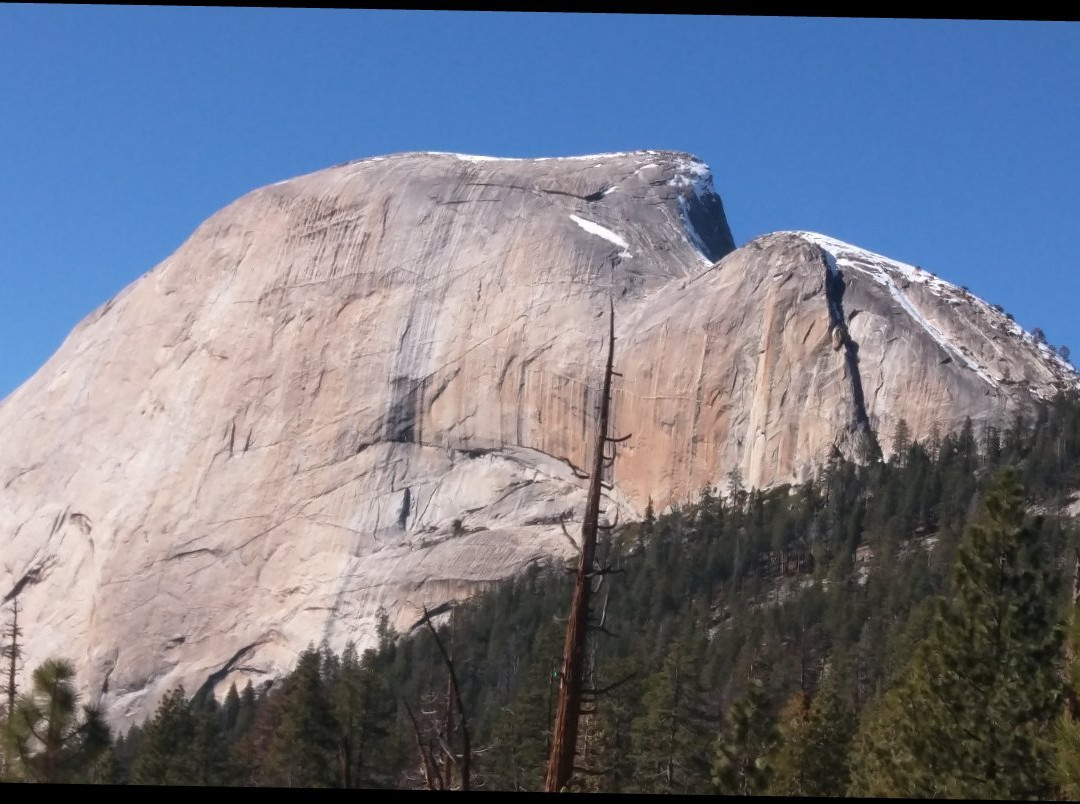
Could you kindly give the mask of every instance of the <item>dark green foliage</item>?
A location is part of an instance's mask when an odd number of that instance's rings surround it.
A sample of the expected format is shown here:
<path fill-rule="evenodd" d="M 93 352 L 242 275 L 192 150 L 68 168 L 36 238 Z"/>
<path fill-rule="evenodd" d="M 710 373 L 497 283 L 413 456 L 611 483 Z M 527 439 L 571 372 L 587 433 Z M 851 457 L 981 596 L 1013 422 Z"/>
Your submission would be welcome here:
<path fill-rule="evenodd" d="M 341 730 L 333 711 L 328 688 L 323 676 L 324 657 L 319 651 L 310 648 L 301 654 L 296 668 L 283 685 L 280 694 L 282 702 L 274 731 L 268 745 L 265 760 L 260 764 L 261 778 L 271 785 L 289 787 L 314 787 L 337 786 L 341 784 L 337 761 L 338 737 Z"/>
<path fill-rule="evenodd" d="M 360 658 L 351 642 L 345 649 L 335 675 L 329 679 L 329 695 L 338 731 L 336 737 L 336 755 L 341 786 L 366 788 L 391 786 L 395 780 L 393 755 L 397 749 L 394 740 L 393 728 L 397 706 L 383 666 L 386 660 L 375 650 L 366 651 Z"/>
<path fill-rule="evenodd" d="M 235 730 L 241 706 L 240 697 L 234 682 L 230 687 L 222 704 L 220 710 L 220 718 L 219 727 L 221 731 L 226 734 L 230 734 Z"/>
<path fill-rule="evenodd" d="M 540 790 L 543 786 L 545 768 L 550 748 L 551 731 L 560 662 L 558 658 L 562 648 L 563 629 L 553 622 L 540 627 L 527 665 L 521 672 L 516 694 L 502 709 L 492 731 L 491 754 L 481 765 L 481 772 L 485 771 L 492 789 L 514 791 Z"/>
<path fill-rule="evenodd" d="M 855 790 L 877 774 L 868 746 L 894 736 L 890 722 L 908 717 L 896 691 L 950 698 L 988 682 L 971 650 L 986 647 L 974 623 L 987 616 L 1018 624 L 1001 661 L 1012 668 L 994 670 L 978 740 L 995 739 L 1025 709 L 1050 738 L 1060 711 L 1037 664 L 1052 675 L 1057 653 L 1052 641 L 1026 653 L 1015 647 L 1057 619 L 1058 589 L 1047 574 L 1040 590 L 1025 596 L 1016 591 L 1080 542 L 1072 521 L 1048 516 L 1037 539 L 1015 554 L 1020 572 L 1002 587 L 1005 609 L 988 602 L 953 610 L 936 603 L 952 589 L 986 587 L 985 561 L 972 559 L 970 528 L 997 468 L 1010 465 L 1039 504 L 1059 503 L 1080 485 L 1080 400 L 1074 395 L 1058 399 L 1033 419 L 1001 430 L 968 426 L 919 444 L 903 425 L 885 441 L 891 456 L 862 467 L 835 455 L 813 480 L 799 486 L 748 491 L 736 471 L 688 505 L 657 514 L 650 504 L 644 521 L 624 526 L 600 547 L 605 562 L 626 571 L 605 580 L 610 637 L 597 634 L 590 648 L 593 687 L 605 687 L 636 671 L 636 676 L 599 697 L 582 723 L 578 764 L 594 773 L 573 779 L 572 789 L 634 793 L 649 790 L 700 791 L 712 789 L 713 770 L 722 789 L 830 796 L 843 792 L 851 768 Z M 213 717 L 243 784 L 379 787 L 422 786 L 415 741 L 403 704 L 409 703 L 427 735 L 443 716 L 446 670 L 429 632 L 423 629 L 396 637 L 383 617 L 376 648 L 361 655 L 307 651 L 294 673 L 268 688 L 230 691 Z M 452 627 L 439 632 L 453 656 L 472 732 L 474 786 L 494 790 L 533 790 L 541 788 L 551 716 L 552 670 L 557 667 L 571 587 L 564 566 L 538 565 L 455 608 Z M 1015 737 L 992 744 L 1001 761 L 1034 766 L 1030 783 L 977 789 L 1047 793 L 1050 760 L 1047 748 L 1017 726 Z M 127 779 L 147 744 L 147 733 L 134 728 L 113 751 L 120 780 Z M 912 778 L 891 789 L 924 790 L 913 748 L 892 758 Z M 1009 679 L 1025 678 L 1029 688 L 1011 704 L 1000 703 Z M 926 682 L 926 667 L 951 680 L 943 686 Z M 912 656 L 922 656 L 922 681 L 913 681 Z M 923 646 L 936 638 L 943 646 L 930 652 Z"/>
<path fill-rule="evenodd" d="M 230 742 L 234 742 L 241 736 L 247 733 L 255 716 L 255 693 L 252 685 L 249 680 L 240 697 L 234 725 L 229 733 Z"/>
<path fill-rule="evenodd" d="M 1056 679 L 1061 637 L 1056 627 L 1059 581 L 1038 523 L 1026 522 L 1023 495 L 1013 473 L 1005 472 L 985 500 L 983 517 L 968 527 L 954 563 L 951 596 L 940 600 L 930 635 L 921 643 L 898 686 L 890 690 L 865 724 L 859 747 L 854 791 L 862 794 L 924 797 L 1011 798 L 1045 797 L 1051 790 L 1048 776 L 1051 746 L 1046 729 L 1058 713 L 1060 690 Z"/>
<path fill-rule="evenodd" d="M 195 721 L 191 713 L 191 708 L 182 688 L 176 688 L 160 702 L 154 718 L 143 727 L 140 750 L 133 763 L 132 781 L 141 784 L 192 784 L 196 774 L 192 751 L 195 740 Z"/>
<path fill-rule="evenodd" d="M 809 706 L 804 693 L 795 693 L 794 704 L 780 720 L 782 744 L 772 763 L 774 773 L 769 792 L 774 795 L 793 796 L 836 797 L 846 793 L 849 777 L 848 754 L 855 727 L 855 716 L 850 704 L 843 694 L 839 671 L 829 670 Z"/>
<path fill-rule="evenodd" d="M 1055 754 L 1053 765 L 1053 777 L 1061 797 L 1070 800 L 1080 799 L 1080 608 L 1075 600 L 1065 626 L 1065 637 L 1067 642 L 1065 676 L 1065 702 L 1054 726 Z M 1080 592 L 1080 585 L 1073 591 Z M 1076 559 L 1080 564 L 1080 553 Z"/>
<path fill-rule="evenodd" d="M 219 723 L 219 716 L 212 699 L 188 701 L 182 688 L 177 688 L 164 697 L 154 717 L 142 730 L 140 749 L 132 765 L 132 781 L 139 784 L 168 785 L 208 785 L 221 786 L 231 784 L 237 776 Z"/>
<path fill-rule="evenodd" d="M 669 649 L 660 668 L 644 681 L 639 715 L 633 722 L 631 730 L 636 788 L 644 792 L 684 793 L 705 792 L 708 764 L 706 754 L 709 738 L 697 668 L 692 654 L 677 640 Z"/>
<path fill-rule="evenodd" d="M 762 682 L 756 679 L 751 683 L 745 696 L 734 703 L 728 714 L 724 728 L 715 745 L 715 756 L 712 768 L 712 782 L 717 792 L 728 795 L 754 795 L 766 792 L 774 772 L 770 756 L 778 746 L 780 736 L 775 717 L 770 711 L 766 692 Z"/>
<path fill-rule="evenodd" d="M 70 661 L 49 658 L 33 671 L 31 689 L 18 697 L 7 721 L 4 736 L 7 752 L 14 761 L 11 775 L 15 778 L 43 782 L 62 782 L 83 781 L 88 773 L 92 776 L 101 776 L 101 770 L 93 763 L 110 748 L 110 732 L 95 708 L 83 706 L 80 714 L 75 686 L 75 669 Z"/>

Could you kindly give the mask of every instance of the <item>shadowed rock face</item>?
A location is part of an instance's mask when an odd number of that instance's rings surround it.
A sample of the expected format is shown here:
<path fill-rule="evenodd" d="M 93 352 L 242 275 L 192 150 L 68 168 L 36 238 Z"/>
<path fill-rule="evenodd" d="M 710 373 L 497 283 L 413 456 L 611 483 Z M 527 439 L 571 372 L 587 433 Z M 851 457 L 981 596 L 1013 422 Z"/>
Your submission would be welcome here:
<path fill-rule="evenodd" d="M 917 438 L 964 420 L 998 421 L 1077 378 L 1068 367 L 985 304 L 917 270 L 814 234 L 780 232 L 736 250 L 706 166 L 684 153 L 638 152 L 569 159 L 494 160 L 445 154 L 406 154 L 351 163 L 254 191 L 207 220 L 178 251 L 80 324 L 49 363 L 0 405 L 0 533 L 5 534 L 0 589 L 18 593 L 25 612 L 27 668 L 51 654 L 74 658 L 89 692 L 119 725 L 143 718 L 176 683 L 192 690 L 280 674 L 308 643 L 369 642 L 380 606 L 400 628 L 414 622 L 421 607 L 461 598 L 546 556 L 568 554 L 557 520 L 582 508 L 585 490 L 571 467 L 586 465 L 603 351 L 607 294 L 615 296 L 618 370 L 612 417 L 620 433 L 634 433 L 621 452 L 608 512 L 640 513 L 650 495 L 659 507 L 690 496 L 737 467 L 754 486 L 804 479 L 831 450 L 853 451 L 860 430 L 874 429 L 884 445 L 902 417 Z"/>

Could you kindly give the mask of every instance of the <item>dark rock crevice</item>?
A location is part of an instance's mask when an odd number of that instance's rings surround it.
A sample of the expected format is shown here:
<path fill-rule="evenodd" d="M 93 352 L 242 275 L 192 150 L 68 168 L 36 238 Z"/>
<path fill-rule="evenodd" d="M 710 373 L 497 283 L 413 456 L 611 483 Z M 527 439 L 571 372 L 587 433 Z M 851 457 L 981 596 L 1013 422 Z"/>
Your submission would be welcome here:
<path fill-rule="evenodd" d="M 205 700 L 206 696 L 213 694 L 214 687 L 230 673 L 239 662 L 247 658 L 258 648 L 269 641 L 269 637 L 263 637 L 241 648 L 218 669 L 210 674 L 196 692 L 192 699 L 199 700 Z"/>
<path fill-rule="evenodd" d="M 867 439 L 870 444 L 876 444 L 876 437 L 873 432 L 866 408 L 865 394 L 859 364 L 859 344 L 850 337 L 844 310 L 844 299 L 846 284 L 844 276 L 837 266 L 833 256 L 823 251 L 825 262 L 825 290 L 829 313 L 830 327 L 834 349 L 838 350 L 843 349 L 852 388 L 853 402 L 853 428 Z"/>
<path fill-rule="evenodd" d="M 52 556 L 44 559 L 36 565 L 25 572 L 0 602 L 4 604 L 16 597 L 27 587 L 40 583 L 48 574 L 57 561 L 56 557 Z"/>
<path fill-rule="evenodd" d="M 603 198 L 607 188 L 602 188 L 594 192 L 584 195 L 559 190 L 543 188 L 536 188 L 541 193 L 551 195 L 558 195 L 565 196 L 590 203 L 599 201 Z"/>
<path fill-rule="evenodd" d="M 532 188 L 520 185 L 504 184 L 493 182 L 467 182 L 465 186 L 489 187 L 515 190 L 525 192 L 537 192 L 542 194 L 563 196 L 590 203 L 601 200 L 610 188 L 606 187 L 585 195 L 556 189 L 536 187 Z M 440 202 L 444 203 L 464 203 L 462 202 Z"/>
<path fill-rule="evenodd" d="M 401 507 L 398 518 L 398 527 L 402 530 L 406 529 L 408 520 L 411 512 L 411 489 L 407 486 L 404 490 Z"/>

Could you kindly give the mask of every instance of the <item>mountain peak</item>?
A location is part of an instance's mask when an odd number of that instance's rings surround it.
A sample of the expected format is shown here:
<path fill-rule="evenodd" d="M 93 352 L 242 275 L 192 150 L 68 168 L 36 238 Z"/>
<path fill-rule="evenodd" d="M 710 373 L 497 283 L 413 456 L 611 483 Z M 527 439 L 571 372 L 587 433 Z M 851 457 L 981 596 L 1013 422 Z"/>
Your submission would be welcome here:
<path fill-rule="evenodd" d="M 822 248 L 834 267 L 871 279 L 883 287 L 902 309 L 950 356 L 967 367 L 995 390 L 1016 383 L 1018 370 L 1021 377 L 1032 381 L 1032 391 L 1044 400 L 1065 387 L 1080 388 L 1080 378 L 1075 369 L 1048 346 L 1018 324 L 999 306 L 994 305 L 920 267 L 904 263 L 819 233 L 796 231 L 784 233 L 800 237 Z M 1024 362 L 1018 365 L 1005 357 L 1000 345 L 1002 337 L 1019 348 Z M 1042 369 L 1042 376 L 1032 377 L 1024 370 L 1036 366 Z"/>
<path fill-rule="evenodd" d="M 906 419 L 915 438 L 964 422 L 1006 422 L 1074 375 L 961 292 L 874 254 L 811 233 L 771 235 L 736 250 L 707 165 L 686 153 L 643 151 L 577 158 L 520 160 L 408 154 L 358 161 L 255 190 L 209 218 L 177 251 L 84 321 L 36 375 L 0 404 L 0 532 L 8 534 L 0 591 L 18 595 L 26 624 L 26 666 L 58 653 L 77 662 L 87 697 L 120 725 L 141 720 L 171 687 L 216 689 L 280 676 L 312 640 L 338 651 L 348 642 L 372 644 L 381 607 L 398 627 L 537 561 L 569 552 L 559 522 L 580 510 L 607 333 L 606 309 L 614 304 L 617 370 L 612 415 L 617 432 L 634 434 L 621 450 L 605 509 L 628 516 L 686 500 L 738 468 L 749 485 L 767 486 L 809 478 L 836 449 L 846 454 L 867 429 L 887 438 Z"/>

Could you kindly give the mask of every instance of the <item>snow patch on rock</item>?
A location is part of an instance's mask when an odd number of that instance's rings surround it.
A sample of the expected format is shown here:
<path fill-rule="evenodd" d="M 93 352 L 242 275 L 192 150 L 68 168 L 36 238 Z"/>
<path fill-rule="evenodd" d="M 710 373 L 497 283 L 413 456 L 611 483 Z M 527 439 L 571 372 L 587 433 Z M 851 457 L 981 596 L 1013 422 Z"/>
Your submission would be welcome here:
<path fill-rule="evenodd" d="M 557 160 L 562 161 L 601 160 L 632 155 L 628 152 L 616 152 L 559 157 L 501 157 L 482 155 L 467 154 L 452 152 L 424 151 L 423 155 L 440 156 L 449 156 L 463 161 L 472 162 L 505 161 L 524 162 L 528 161 L 535 162 Z M 595 166 L 602 166 L 602 163 Z"/>
<path fill-rule="evenodd" d="M 677 188 L 688 188 L 696 201 L 702 203 L 708 195 L 716 196 L 713 187 L 711 170 L 707 164 L 694 158 L 677 158 L 676 163 L 676 171 L 673 177 L 668 181 L 668 185 Z M 697 251 L 700 260 L 711 265 L 712 261 L 706 255 L 708 251 L 702 238 L 694 226 L 689 213 L 689 195 L 681 195 L 677 201 L 684 229 L 688 238 Z"/>
<path fill-rule="evenodd" d="M 619 247 L 624 250 L 618 255 L 622 258 L 631 258 L 632 256 L 628 249 L 628 243 L 620 236 L 614 232 L 592 221 L 587 220 L 572 214 L 568 217 L 588 233 L 598 236 Z"/>

